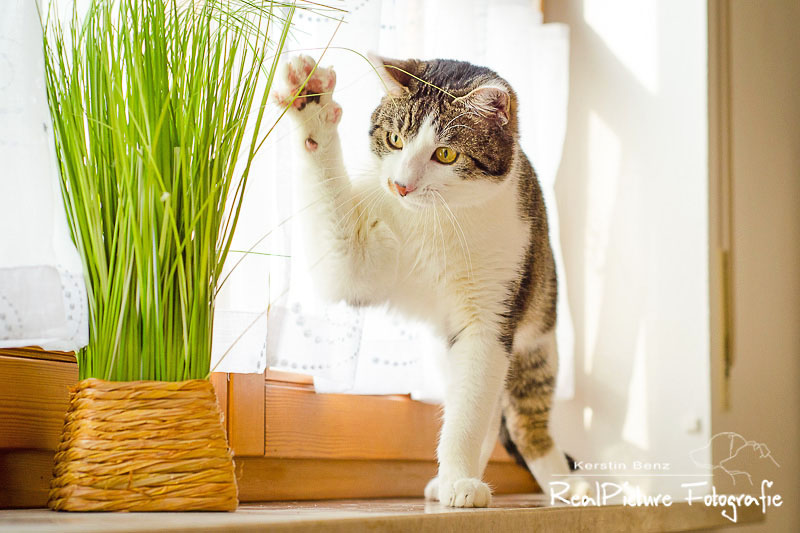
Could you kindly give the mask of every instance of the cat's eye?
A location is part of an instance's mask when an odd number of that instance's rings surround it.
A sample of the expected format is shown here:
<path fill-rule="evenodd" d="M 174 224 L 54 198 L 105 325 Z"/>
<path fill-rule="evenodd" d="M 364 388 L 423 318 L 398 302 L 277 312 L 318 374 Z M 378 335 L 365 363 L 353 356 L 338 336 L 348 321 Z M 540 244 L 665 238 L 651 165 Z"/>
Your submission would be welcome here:
<path fill-rule="evenodd" d="M 451 164 L 456 160 L 458 156 L 458 152 L 450 148 L 446 147 L 440 147 L 436 149 L 432 158 L 439 162 L 443 164 Z"/>
<path fill-rule="evenodd" d="M 387 134 L 387 142 L 389 146 L 395 149 L 402 149 L 404 144 L 402 138 L 396 133 L 391 132 Z"/>

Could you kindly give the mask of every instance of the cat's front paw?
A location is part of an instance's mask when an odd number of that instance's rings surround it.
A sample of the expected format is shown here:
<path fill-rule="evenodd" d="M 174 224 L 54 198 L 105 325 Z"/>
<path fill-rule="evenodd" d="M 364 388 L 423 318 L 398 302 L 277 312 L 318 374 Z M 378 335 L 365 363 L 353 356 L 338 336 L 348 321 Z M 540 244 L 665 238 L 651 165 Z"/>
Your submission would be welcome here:
<path fill-rule="evenodd" d="M 342 114 L 342 107 L 331 99 L 336 82 L 336 75 L 332 67 L 325 68 L 318 66 L 311 57 L 304 55 L 296 55 L 283 64 L 276 77 L 272 95 L 275 101 L 281 106 L 289 109 L 297 124 L 296 129 L 303 141 L 307 152 L 316 152 L 320 145 L 326 146 L 334 135 Z"/>
<path fill-rule="evenodd" d="M 437 499 L 443 504 L 452 507 L 464 508 L 465 507 L 487 507 L 491 501 L 491 490 L 487 484 L 476 478 L 463 478 L 451 481 L 438 478 L 434 478 L 428 484 L 425 490 L 425 495 L 427 499 Z"/>
<path fill-rule="evenodd" d="M 339 122 L 342 112 L 342 107 L 332 101 L 332 95 L 336 82 L 336 74 L 332 67 L 324 68 L 316 65 L 314 59 L 306 55 L 296 55 L 283 64 L 276 77 L 273 97 L 278 104 L 285 107 L 289 106 L 296 111 L 304 111 L 309 105 L 314 103 L 319 104 L 321 109 L 313 109 L 314 114 L 318 113 L 325 122 L 335 124 Z"/>

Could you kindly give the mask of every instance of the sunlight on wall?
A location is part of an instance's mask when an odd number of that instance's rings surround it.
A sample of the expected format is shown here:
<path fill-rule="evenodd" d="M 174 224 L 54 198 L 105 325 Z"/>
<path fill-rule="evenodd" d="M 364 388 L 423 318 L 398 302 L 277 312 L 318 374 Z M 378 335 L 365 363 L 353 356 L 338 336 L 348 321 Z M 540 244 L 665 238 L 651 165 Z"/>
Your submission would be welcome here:
<path fill-rule="evenodd" d="M 588 134 L 588 163 L 593 172 L 587 175 L 587 194 L 592 200 L 587 206 L 587 213 L 585 225 L 586 245 L 586 259 L 584 270 L 586 291 L 584 311 L 586 356 L 584 362 L 584 372 L 591 375 L 592 371 L 603 297 L 603 282 L 610 228 L 616 197 L 620 170 L 621 148 L 620 139 L 598 114 L 593 111 L 589 113 Z"/>
<path fill-rule="evenodd" d="M 584 430 L 588 430 L 592 428 L 592 423 L 593 411 L 591 407 L 585 406 L 583 412 L 583 422 Z"/>
<path fill-rule="evenodd" d="M 647 354 L 646 331 L 645 327 L 640 327 L 637 338 L 632 372 L 628 392 L 626 415 L 622 431 L 622 436 L 625 441 L 643 450 L 650 450 L 649 429 L 649 419 L 647 410 L 648 392 L 646 386 L 646 360 Z"/>
<path fill-rule="evenodd" d="M 659 90 L 658 51 L 657 0 L 583 0 L 585 21 L 600 37 L 621 62 L 625 65 L 641 84 L 654 93 Z M 623 22 L 636 20 L 635 24 Z M 624 13 L 624 18 L 619 17 Z"/>
<path fill-rule="evenodd" d="M 637 462 L 670 463 L 671 474 L 639 474 L 631 479 L 644 491 L 680 494 L 681 475 L 705 474 L 689 459 L 689 452 L 708 443 L 710 418 L 708 304 L 707 5 L 696 0 L 636 1 L 565 0 L 547 3 L 546 20 L 570 24 L 571 40 L 569 114 L 564 154 L 556 185 L 566 271 L 575 328 L 575 399 L 557 403 L 552 422 L 556 439 L 574 457 L 582 461 L 617 462 L 631 466 Z"/>

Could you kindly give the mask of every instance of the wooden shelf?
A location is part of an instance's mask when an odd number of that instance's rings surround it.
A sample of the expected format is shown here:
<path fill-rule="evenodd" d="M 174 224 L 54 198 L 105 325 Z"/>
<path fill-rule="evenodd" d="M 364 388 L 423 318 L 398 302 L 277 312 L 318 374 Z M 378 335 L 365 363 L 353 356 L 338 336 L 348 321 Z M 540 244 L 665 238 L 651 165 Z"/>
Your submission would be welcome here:
<path fill-rule="evenodd" d="M 196 531 L 213 532 L 296 532 L 315 531 L 338 532 L 366 531 L 421 532 L 455 531 L 462 533 L 477 531 L 627 531 L 640 533 L 689 531 L 755 523 L 764 520 L 758 508 L 751 507 L 740 510 L 737 524 L 733 524 L 721 515 L 719 510 L 698 505 L 676 504 L 670 507 L 634 507 L 612 506 L 577 508 L 548 506 L 545 497 L 538 495 L 498 496 L 489 509 L 453 509 L 419 499 L 401 500 L 356 500 L 259 504 L 242 505 L 236 513 L 60 513 L 42 510 L 0 511 L 0 529 L 24 533 L 37 533 L 56 530 L 62 533 L 83 533 L 89 531 L 115 533 Z"/>

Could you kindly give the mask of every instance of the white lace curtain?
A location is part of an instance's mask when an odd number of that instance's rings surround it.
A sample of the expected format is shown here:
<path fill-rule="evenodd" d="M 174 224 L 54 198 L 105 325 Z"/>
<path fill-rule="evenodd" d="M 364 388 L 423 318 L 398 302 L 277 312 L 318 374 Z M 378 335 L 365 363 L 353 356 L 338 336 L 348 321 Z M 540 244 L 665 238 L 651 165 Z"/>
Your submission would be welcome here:
<path fill-rule="evenodd" d="M 75 350 L 88 342 L 88 319 L 86 295 L 80 260 L 70 238 L 59 187 L 57 162 L 53 146 L 51 121 L 45 92 L 41 31 L 36 3 L 31 0 L 7 0 L 0 3 L 0 348 L 36 345 L 55 350 Z"/>
<path fill-rule="evenodd" d="M 355 310 L 343 305 L 325 305 L 314 296 L 301 247 L 293 232 L 292 216 L 304 208 L 292 198 L 293 163 L 288 121 L 283 121 L 272 134 L 259 156 L 236 240 L 232 273 L 221 295 L 215 325 L 215 360 L 222 358 L 217 370 L 250 372 L 269 367 L 314 375 L 316 390 L 358 393 L 409 393 L 418 398 L 435 399 L 441 396 L 435 355 L 445 348 L 422 324 L 410 323 L 381 309 Z M 295 16 L 296 30 L 287 50 L 319 58 L 334 36 L 320 63 L 337 68 L 336 100 L 344 107 L 341 131 L 346 160 L 351 176 L 365 172 L 369 116 L 383 92 L 370 67 L 360 55 L 372 50 L 387 57 L 452 58 L 489 66 L 508 79 L 519 95 L 523 147 L 532 160 L 544 189 L 559 269 L 560 287 L 558 338 L 561 356 L 559 396 L 572 396 L 572 330 L 560 253 L 558 223 L 553 187 L 565 133 L 568 73 L 568 29 L 562 25 L 542 24 L 540 12 L 531 0 L 454 0 L 427 2 L 420 0 L 357 0 L 335 3 L 348 11 L 341 27 L 332 11 L 331 18 L 299 12 Z"/>
<path fill-rule="evenodd" d="M 444 348 L 422 324 L 411 323 L 378 309 L 355 310 L 343 305 L 324 305 L 314 295 L 294 231 L 293 216 L 304 207 L 292 199 L 292 149 L 287 122 L 282 122 L 266 142 L 256 163 L 228 267 L 230 274 L 220 295 L 215 320 L 213 365 L 221 372 L 259 372 L 268 366 L 314 375 L 317 390 L 359 393 L 410 393 L 419 398 L 438 398 L 440 383 L 434 356 Z M 357 0 L 334 3 L 348 11 L 341 27 L 334 18 L 300 12 L 295 16 L 296 30 L 288 49 L 318 57 L 337 31 L 321 63 L 335 65 L 338 74 L 337 99 L 345 108 L 341 129 L 350 174 L 364 173 L 369 115 L 383 93 L 372 70 L 358 53 L 373 50 L 388 57 L 453 58 L 490 66 L 510 81 L 519 94 L 523 145 L 538 171 L 549 209 L 553 244 L 559 242 L 553 185 L 561 154 L 566 118 L 568 37 L 565 26 L 543 24 L 532 0 L 479 1 Z M 0 347 L 38 344 L 50 349 L 74 350 L 86 343 L 88 335 L 86 301 L 79 258 L 70 240 L 61 201 L 44 87 L 40 29 L 35 3 L 29 0 L 0 1 L 0 229 Z M 562 361 L 558 384 L 561 396 L 572 394 L 572 330 L 564 283 L 560 288 L 558 337 Z M 271 108 L 273 119 L 280 112 Z"/>

